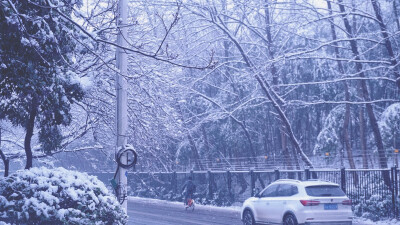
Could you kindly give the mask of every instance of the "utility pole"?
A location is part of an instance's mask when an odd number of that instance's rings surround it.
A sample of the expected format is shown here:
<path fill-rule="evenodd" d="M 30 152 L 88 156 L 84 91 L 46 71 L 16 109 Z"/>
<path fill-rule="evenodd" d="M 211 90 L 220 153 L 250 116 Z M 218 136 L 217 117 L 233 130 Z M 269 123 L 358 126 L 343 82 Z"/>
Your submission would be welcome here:
<path fill-rule="evenodd" d="M 127 112 L 127 91 L 126 89 L 127 83 L 124 77 L 127 73 L 127 54 L 125 50 L 119 47 L 117 47 L 116 54 L 117 66 L 119 73 L 116 74 L 116 81 L 117 103 L 116 117 L 117 131 L 117 143 L 116 150 L 122 149 L 127 143 L 126 133 L 128 125 Z M 118 34 L 117 39 L 117 44 L 123 47 L 127 47 L 127 28 L 128 6 L 128 0 L 119 0 L 118 6 L 117 25 L 117 30 Z M 127 193 L 127 182 L 126 169 L 120 167 L 118 171 L 117 179 L 120 186 L 118 193 L 118 199 L 125 198 Z M 127 163 L 127 155 L 125 152 L 121 157 L 121 161 Z M 123 209 L 127 212 L 127 199 L 122 204 Z"/>

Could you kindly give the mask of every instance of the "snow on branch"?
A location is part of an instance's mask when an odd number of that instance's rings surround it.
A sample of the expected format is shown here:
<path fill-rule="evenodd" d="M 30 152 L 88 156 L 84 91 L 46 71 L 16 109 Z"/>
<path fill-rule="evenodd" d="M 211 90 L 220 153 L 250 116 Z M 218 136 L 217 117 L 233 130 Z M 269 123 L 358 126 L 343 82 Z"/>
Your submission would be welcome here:
<path fill-rule="evenodd" d="M 310 102 L 299 100 L 290 100 L 286 102 L 286 105 L 298 105 L 305 106 L 309 105 L 328 104 L 350 104 L 357 105 L 361 104 L 362 105 L 367 104 L 386 103 L 395 103 L 400 102 L 400 100 L 392 99 L 378 99 L 380 100 L 362 101 L 358 102 L 348 101 L 329 101 L 321 100 Z"/>
<path fill-rule="evenodd" d="M 281 87 L 302 86 L 303 85 L 314 85 L 325 84 L 336 83 L 345 81 L 364 80 L 384 81 L 386 81 L 396 83 L 396 81 L 397 80 L 386 77 L 347 77 L 349 78 L 344 78 L 332 80 L 323 81 L 307 82 L 296 83 L 288 84 L 284 84 L 274 85 L 272 86 Z"/>

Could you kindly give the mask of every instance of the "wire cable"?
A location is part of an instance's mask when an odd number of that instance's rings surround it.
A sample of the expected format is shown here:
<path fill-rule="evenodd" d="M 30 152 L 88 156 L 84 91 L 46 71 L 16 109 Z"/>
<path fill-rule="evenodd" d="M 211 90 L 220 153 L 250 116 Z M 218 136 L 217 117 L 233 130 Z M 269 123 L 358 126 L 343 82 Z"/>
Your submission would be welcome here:
<path fill-rule="evenodd" d="M 127 144 L 125 145 L 119 149 L 115 156 L 115 159 L 117 164 L 117 168 L 112 181 L 115 193 L 120 204 L 124 204 L 122 203 L 126 200 L 127 194 L 122 190 L 126 190 L 126 185 L 121 184 L 120 180 L 117 185 L 115 181 L 117 175 L 120 168 L 120 167 L 124 169 L 129 169 L 135 166 L 137 162 L 137 154 L 132 145 Z M 125 153 L 126 155 L 126 163 L 122 161 L 122 157 Z M 132 155 L 131 159 L 127 156 Z"/>

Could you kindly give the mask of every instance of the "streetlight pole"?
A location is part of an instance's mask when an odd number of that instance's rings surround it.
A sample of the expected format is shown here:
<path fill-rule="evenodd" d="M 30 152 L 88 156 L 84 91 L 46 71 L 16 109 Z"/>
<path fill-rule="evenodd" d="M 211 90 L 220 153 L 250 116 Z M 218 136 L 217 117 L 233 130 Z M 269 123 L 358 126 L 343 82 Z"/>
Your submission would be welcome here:
<path fill-rule="evenodd" d="M 116 74 L 116 81 L 117 103 L 116 117 L 117 131 L 117 145 L 116 147 L 117 151 L 125 146 L 127 143 L 126 133 L 128 125 L 127 112 L 127 91 L 126 89 L 127 83 L 124 77 L 127 73 L 127 54 L 125 50 L 119 47 L 116 50 L 116 54 L 117 66 L 119 73 Z M 118 6 L 117 25 L 117 33 L 118 31 L 117 42 L 118 46 L 127 47 L 127 29 L 128 5 L 128 0 L 119 0 Z M 127 191 L 127 182 L 126 169 L 120 167 L 118 171 L 117 179 L 120 186 L 118 193 L 118 199 L 125 198 Z M 127 163 L 127 155 L 125 152 L 121 157 L 121 161 Z M 127 199 L 122 204 L 123 209 L 127 212 Z"/>

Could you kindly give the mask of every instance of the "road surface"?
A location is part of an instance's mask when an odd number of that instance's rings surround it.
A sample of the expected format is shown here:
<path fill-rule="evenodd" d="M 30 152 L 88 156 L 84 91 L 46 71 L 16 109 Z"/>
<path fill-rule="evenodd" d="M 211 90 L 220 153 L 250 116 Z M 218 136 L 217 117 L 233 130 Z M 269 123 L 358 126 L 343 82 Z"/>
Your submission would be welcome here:
<path fill-rule="evenodd" d="M 130 197 L 128 204 L 129 225 L 241 225 L 242 223 L 240 219 L 240 207 L 220 207 L 197 205 L 194 211 L 185 211 L 183 203 L 163 201 L 161 200 L 149 199 Z M 363 222 L 356 219 L 353 223 L 353 225 L 381 225 L 386 224 L 390 225 L 399 223 L 382 222 L 374 223 L 372 221 L 368 222 Z"/>
<path fill-rule="evenodd" d="M 197 205 L 196 206 L 194 211 L 185 211 L 183 203 L 170 202 L 138 198 L 130 198 L 128 205 L 129 225 L 133 224 L 136 225 L 208 225 L 241 225 L 240 214 L 239 208 L 228 208 Z"/>

